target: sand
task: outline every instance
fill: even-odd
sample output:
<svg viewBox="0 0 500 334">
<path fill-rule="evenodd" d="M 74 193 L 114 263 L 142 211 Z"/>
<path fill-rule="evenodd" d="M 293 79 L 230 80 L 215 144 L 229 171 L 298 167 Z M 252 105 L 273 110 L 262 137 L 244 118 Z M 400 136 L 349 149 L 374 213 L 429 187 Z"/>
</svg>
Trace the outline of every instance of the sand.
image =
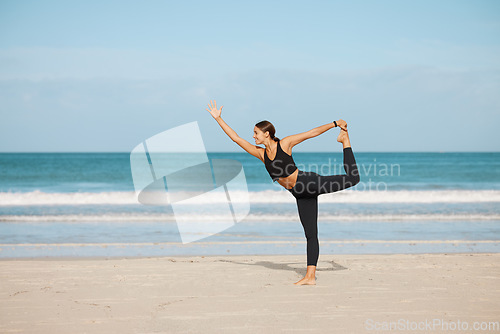
<svg viewBox="0 0 500 334">
<path fill-rule="evenodd" d="M 474 326 L 484 326 L 480 333 L 499 332 L 500 316 L 500 254 L 475 254 L 358 255 L 320 255 L 315 286 L 293 286 L 305 273 L 305 255 L 180 257 L 99 259 L 0 260 L 0 333 L 277 333 L 387 333 L 404 332 L 437 333 L 447 329 L 456 334 L 467 325 L 470 333 Z"/>
</svg>

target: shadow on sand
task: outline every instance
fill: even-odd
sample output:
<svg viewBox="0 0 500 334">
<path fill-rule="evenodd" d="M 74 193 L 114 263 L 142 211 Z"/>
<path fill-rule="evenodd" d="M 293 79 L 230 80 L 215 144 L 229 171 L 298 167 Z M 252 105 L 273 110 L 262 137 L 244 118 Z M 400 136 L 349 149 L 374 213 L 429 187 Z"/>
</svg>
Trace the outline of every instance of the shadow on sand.
<svg viewBox="0 0 500 334">
<path fill-rule="evenodd" d="M 282 270 L 295 271 L 298 275 L 303 275 L 306 270 L 306 266 L 302 263 L 291 262 L 287 263 L 282 262 L 278 263 L 268 261 L 246 262 L 242 262 L 227 260 L 216 260 L 222 262 L 227 262 L 244 265 L 261 266 L 269 269 L 278 270 Z M 315 272 L 329 271 L 333 271 L 346 270 L 347 268 L 343 266 L 332 261 L 319 261 Z"/>
</svg>

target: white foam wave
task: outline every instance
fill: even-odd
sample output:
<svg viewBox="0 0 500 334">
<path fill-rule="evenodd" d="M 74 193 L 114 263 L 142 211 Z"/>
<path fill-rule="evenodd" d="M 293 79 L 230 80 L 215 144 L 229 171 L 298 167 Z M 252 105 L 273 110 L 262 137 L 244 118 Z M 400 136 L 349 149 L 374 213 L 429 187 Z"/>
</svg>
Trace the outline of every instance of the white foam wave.
<svg viewBox="0 0 500 334">
<path fill-rule="evenodd" d="M 117 205 L 138 204 L 134 192 L 104 192 L 96 193 L 86 192 L 64 193 L 48 193 L 37 190 L 30 192 L 0 192 L 0 206 L 16 206 L 39 205 L 97 205 L 101 204 L 110 205 Z"/>
<path fill-rule="evenodd" d="M 465 203 L 488 202 L 500 202 L 500 190 L 439 190 L 411 191 L 363 191 L 347 190 L 335 193 L 321 195 L 318 201 L 322 203 Z M 135 192 L 103 192 L 97 193 L 87 192 L 65 193 L 49 193 L 38 191 L 30 192 L 0 192 L 0 206 L 56 205 L 130 205 L 139 204 Z M 251 203 L 295 203 L 295 198 L 287 191 L 266 190 L 254 192 L 235 191 L 231 193 L 231 201 L 236 202 L 244 202 L 248 197 Z M 205 198 L 198 204 L 208 204 L 226 201 L 226 196 L 214 196 L 209 199 Z"/>
<path fill-rule="evenodd" d="M 87 215 L 69 215 L 65 214 L 59 215 L 4 215 L 0 216 L 0 222 L 108 222 L 170 222 L 175 223 L 175 218 L 173 214 L 121 214 Z M 342 215 L 322 214 L 320 213 L 318 218 L 319 222 L 360 221 L 403 221 L 407 220 L 414 221 L 450 221 L 469 220 L 473 221 L 480 220 L 500 220 L 500 214 L 392 214 L 388 213 L 376 214 L 364 214 Z M 244 220 L 244 222 L 258 223 L 263 222 L 300 222 L 297 213 L 292 214 L 249 214 Z M 226 220 L 227 216 L 211 214 L 191 214 L 183 215 L 184 219 L 188 218 L 194 221 L 204 221 L 209 222 Z"/>
</svg>

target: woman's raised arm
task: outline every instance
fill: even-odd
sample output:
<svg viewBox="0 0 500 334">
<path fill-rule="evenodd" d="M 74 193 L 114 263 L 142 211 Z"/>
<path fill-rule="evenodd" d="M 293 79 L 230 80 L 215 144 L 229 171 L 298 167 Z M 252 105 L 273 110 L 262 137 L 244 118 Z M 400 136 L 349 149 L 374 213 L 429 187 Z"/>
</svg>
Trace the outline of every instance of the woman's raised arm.
<svg viewBox="0 0 500 334">
<path fill-rule="evenodd" d="M 263 160 L 261 152 L 264 149 L 251 144 L 247 141 L 240 137 L 221 117 L 221 113 L 223 106 L 218 109 L 217 108 L 215 99 L 213 102 L 211 101 L 206 110 L 210 112 L 210 113 L 218 123 L 226 134 L 236 143 L 246 151 L 250 154 L 262 160 Z"/>
<path fill-rule="evenodd" d="M 325 124 L 317 127 L 305 132 L 293 135 L 288 136 L 282 139 L 283 142 L 288 144 L 289 149 L 305 140 L 315 137 L 321 134 L 330 129 L 335 127 L 335 125 L 332 121 L 332 123 Z M 342 129 L 346 129 L 347 123 L 343 120 L 339 120 L 335 122 L 337 122 L 337 126 L 341 127 Z"/>
</svg>

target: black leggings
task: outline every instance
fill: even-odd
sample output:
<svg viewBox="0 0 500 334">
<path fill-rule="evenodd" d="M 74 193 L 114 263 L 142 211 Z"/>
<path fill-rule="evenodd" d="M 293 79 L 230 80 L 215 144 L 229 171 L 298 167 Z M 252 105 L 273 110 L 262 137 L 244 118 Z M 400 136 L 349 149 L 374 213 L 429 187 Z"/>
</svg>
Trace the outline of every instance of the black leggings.
<svg viewBox="0 0 500 334">
<path fill-rule="evenodd" d="M 306 172 L 299 170 L 296 183 L 293 188 L 288 189 L 296 199 L 300 219 L 303 226 L 307 242 L 307 266 L 312 265 L 316 266 L 319 255 L 319 245 L 317 228 L 318 206 L 317 197 L 322 194 L 335 192 L 341 190 L 351 187 L 359 183 L 360 178 L 355 159 L 351 147 L 343 148 L 344 169 L 347 175 L 333 175 L 323 176 L 313 172 Z"/>
</svg>

